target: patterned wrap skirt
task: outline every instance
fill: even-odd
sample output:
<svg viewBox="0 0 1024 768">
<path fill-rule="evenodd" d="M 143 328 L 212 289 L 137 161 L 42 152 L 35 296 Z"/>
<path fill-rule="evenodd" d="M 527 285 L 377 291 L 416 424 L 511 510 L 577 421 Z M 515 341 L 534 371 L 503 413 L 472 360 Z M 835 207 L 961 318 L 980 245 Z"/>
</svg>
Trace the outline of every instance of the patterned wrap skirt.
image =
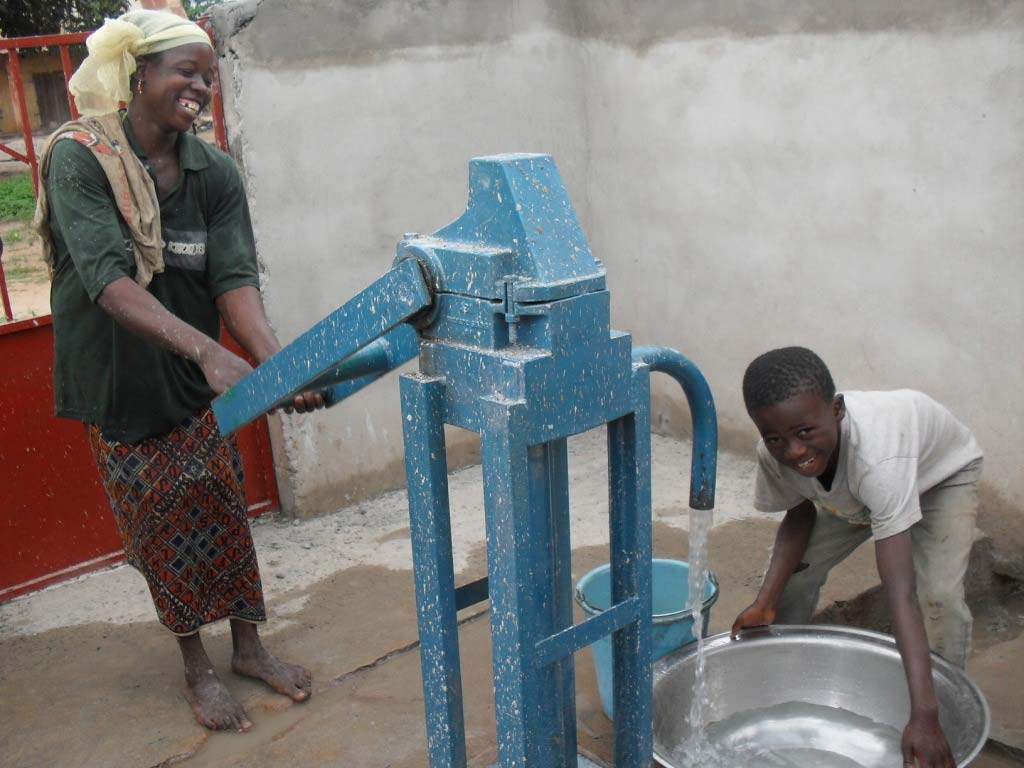
<svg viewBox="0 0 1024 768">
<path fill-rule="evenodd" d="M 169 432 L 132 444 L 104 440 L 97 426 L 88 426 L 90 445 L 119 529 L 128 562 L 142 573 L 147 582 L 161 623 L 177 636 L 191 635 L 204 625 L 229 617 L 253 622 L 266 620 L 261 580 L 247 516 L 241 458 L 234 439 L 222 436 L 211 408 L 197 412 Z"/>
</svg>

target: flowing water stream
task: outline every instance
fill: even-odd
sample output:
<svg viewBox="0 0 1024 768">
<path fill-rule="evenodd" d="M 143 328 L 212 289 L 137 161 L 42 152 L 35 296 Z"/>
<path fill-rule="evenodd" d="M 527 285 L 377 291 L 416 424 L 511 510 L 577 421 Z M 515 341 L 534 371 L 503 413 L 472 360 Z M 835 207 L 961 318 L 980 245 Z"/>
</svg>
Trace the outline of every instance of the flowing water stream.
<svg viewBox="0 0 1024 768">
<path fill-rule="evenodd" d="M 709 571 L 708 558 L 708 536 L 713 523 L 713 510 L 697 510 L 691 508 L 689 512 L 689 574 L 687 607 L 691 612 L 693 619 L 693 631 L 697 644 L 697 663 L 694 688 L 689 717 L 692 737 L 688 745 L 694 765 L 703 765 L 708 758 L 713 757 L 705 733 L 704 703 L 706 698 L 705 663 L 703 650 L 704 618 L 701 608 L 705 597 L 705 589 Z"/>
</svg>

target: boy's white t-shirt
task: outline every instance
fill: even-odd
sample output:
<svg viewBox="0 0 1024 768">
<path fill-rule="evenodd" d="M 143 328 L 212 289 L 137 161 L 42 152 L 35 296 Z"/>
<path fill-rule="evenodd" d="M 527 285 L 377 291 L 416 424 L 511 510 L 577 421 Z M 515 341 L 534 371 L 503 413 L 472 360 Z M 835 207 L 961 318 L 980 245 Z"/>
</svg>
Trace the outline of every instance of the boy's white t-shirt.
<svg viewBox="0 0 1024 768">
<path fill-rule="evenodd" d="M 846 414 L 840 425 L 840 452 L 831 490 L 826 491 L 817 479 L 805 477 L 774 460 L 761 440 L 757 446 L 758 468 L 755 484 L 754 507 L 762 511 L 785 511 L 809 499 L 819 508 L 854 524 L 871 525 L 873 536 L 878 540 L 905 531 L 921 519 L 920 495 L 949 479 L 983 455 L 971 432 L 944 407 L 923 393 L 912 390 L 880 391 L 844 392 Z"/>
</svg>

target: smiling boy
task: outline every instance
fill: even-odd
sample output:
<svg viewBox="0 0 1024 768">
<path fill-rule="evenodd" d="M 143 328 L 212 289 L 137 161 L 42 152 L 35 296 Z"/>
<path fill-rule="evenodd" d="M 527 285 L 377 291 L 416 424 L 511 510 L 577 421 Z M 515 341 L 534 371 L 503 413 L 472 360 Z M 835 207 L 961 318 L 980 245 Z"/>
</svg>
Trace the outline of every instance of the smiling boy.
<svg viewBox="0 0 1024 768">
<path fill-rule="evenodd" d="M 971 432 L 946 409 L 923 393 L 910 390 L 837 393 L 830 373 L 816 353 L 798 346 L 763 353 L 748 366 L 742 383 L 746 409 L 760 432 L 754 506 L 761 511 L 787 511 L 778 531 L 770 563 L 756 601 L 738 615 L 731 631 L 771 623 L 802 624 L 810 621 L 829 571 L 869 538 L 874 538 L 877 564 L 892 617 L 893 630 L 904 664 L 911 700 L 911 718 L 902 736 L 904 764 L 944 768 L 955 764 L 938 720 L 937 700 L 932 684 L 929 648 L 962 668 L 970 647 L 971 615 L 964 599 L 963 581 L 974 536 L 982 453 Z"/>
</svg>

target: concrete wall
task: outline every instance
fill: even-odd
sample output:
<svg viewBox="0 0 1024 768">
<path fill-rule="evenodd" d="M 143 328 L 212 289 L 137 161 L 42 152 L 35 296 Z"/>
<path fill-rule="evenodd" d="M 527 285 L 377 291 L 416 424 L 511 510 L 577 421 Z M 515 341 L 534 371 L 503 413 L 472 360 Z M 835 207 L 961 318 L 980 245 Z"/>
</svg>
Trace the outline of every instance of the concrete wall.
<svg viewBox="0 0 1024 768">
<path fill-rule="evenodd" d="M 431 232 L 457 216 L 464 207 L 467 159 L 504 150 L 554 153 L 595 252 L 608 266 L 615 324 L 641 342 L 674 345 L 702 365 L 716 394 L 725 444 L 749 449 L 755 436 L 742 407 L 738 384 L 747 361 L 770 347 L 801 343 L 820 351 L 842 388 L 916 387 L 935 395 L 975 429 L 988 454 L 987 479 L 994 497 L 1017 509 L 1024 507 L 1020 409 L 1014 397 L 1024 383 L 1019 340 L 1024 332 L 1021 252 L 1024 245 L 1024 2 L 740 2 L 485 0 L 345 2 L 267 0 L 223 6 L 217 14 L 232 148 L 244 164 L 265 272 L 267 309 L 283 341 L 292 338 L 389 267 L 395 241 L 406 231 Z M 394 378 L 315 418 L 286 417 L 280 426 L 283 490 L 302 515 L 327 510 L 354 496 L 400 483 L 401 436 Z M 667 431 L 686 430 L 686 416 L 671 385 L 656 385 L 655 426 Z"/>
<path fill-rule="evenodd" d="M 391 267 L 397 241 L 405 231 L 432 232 L 456 218 L 465 209 L 469 158 L 513 149 L 553 153 L 584 215 L 586 165 L 584 68 L 580 50 L 560 33 L 544 25 L 545 4 L 511 4 L 497 0 L 415 4 L 268 0 L 248 22 L 251 4 L 223 9 L 217 20 L 221 33 L 239 24 L 246 25 L 229 37 L 221 67 L 226 82 L 229 140 L 244 166 L 265 276 L 264 297 L 278 337 L 289 341 Z M 337 508 L 340 503 L 404 483 L 398 379 L 394 374 L 322 415 L 283 417 L 276 456 L 284 498 L 303 516 Z M 473 456 L 476 436 L 453 433 L 456 464 Z"/>
<path fill-rule="evenodd" d="M 810 3 L 735 19 L 718 3 L 720 18 L 697 19 L 663 5 L 649 15 L 587 17 L 586 28 L 611 30 L 584 40 L 590 83 L 589 235 L 595 250 L 608 264 L 616 327 L 633 332 L 638 342 L 675 345 L 698 361 L 713 387 L 727 444 L 749 448 L 755 439 L 742 404 L 739 379 L 751 358 L 773 347 L 799 343 L 820 352 L 842 389 L 915 387 L 935 396 L 975 430 L 987 454 L 988 488 L 1019 511 L 1024 502 L 1021 408 L 1015 404 L 1024 381 L 1020 339 L 1024 334 L 1024 27 L 1021 3 L 898 4 L 854 3 L 861 15 L 808 14 Z M 669 384 L 660 382 L 654 421 L 669 429 L 686 424 L 686 415 L 665 402 Z"/>
</svg>

